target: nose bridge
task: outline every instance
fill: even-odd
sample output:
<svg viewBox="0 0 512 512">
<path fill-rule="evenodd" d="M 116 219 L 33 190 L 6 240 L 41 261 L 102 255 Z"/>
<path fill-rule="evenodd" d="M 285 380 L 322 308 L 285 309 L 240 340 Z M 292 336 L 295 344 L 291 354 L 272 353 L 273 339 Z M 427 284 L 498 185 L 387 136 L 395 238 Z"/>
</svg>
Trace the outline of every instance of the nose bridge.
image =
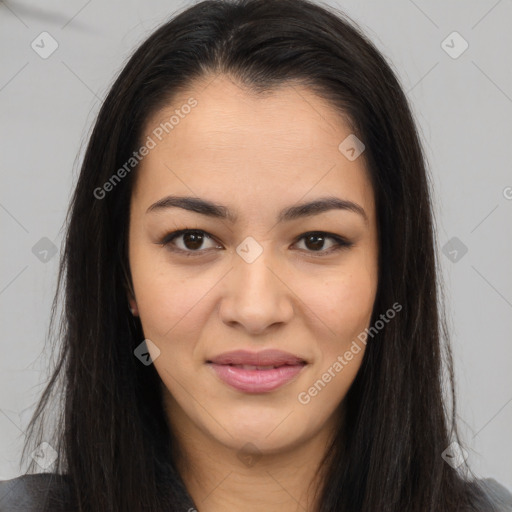
<svg viewBox="0 0 512 512">
<path fill-rule="evenodd" d="M 237 248 L 232 270 L 229 277 L 230 281 L 227 294 L 223 299 L 223 304 L 221 308 L 224 321 L 242 324 L 249 330 L 255 331 L 261 331 L 272 324 L 286 322 L 291 317 L 293 310 L 285 280 L 279 277 L 279 268 L 278 259 L 273 253 L 270 244 L 257 242 L 254 238 L 248 236 Z"/>
<path fill-rule="evenodd" d="M 237 287 L 237 291 L 247 289 L 249 293 L 258 294 L 275 293 L 276 281 L 275 271 L 273 267 L 277 267 L 277 261 L 272 253 L 272 249 L 270 243 L 258 242 L 254 237 L 248 236 L 240 243 L 236 249 L 237 256 L 234 269 L 236 277 L 239 281 Z"/>
</svg>

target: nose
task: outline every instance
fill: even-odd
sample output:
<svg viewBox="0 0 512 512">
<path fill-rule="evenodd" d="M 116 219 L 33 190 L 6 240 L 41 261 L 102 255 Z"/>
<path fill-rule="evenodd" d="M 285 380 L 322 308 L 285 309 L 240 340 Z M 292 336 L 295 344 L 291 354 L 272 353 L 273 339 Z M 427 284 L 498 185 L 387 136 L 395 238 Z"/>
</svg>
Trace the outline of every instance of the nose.
<svg viewBox="0 0 512 512">
<path fill-rule="evenodd" d="M 221 320 L 228 326 L 242 328 L 247 332 L 254 335 L 261 334 L 278 325 L 289 323 L 294 314 L 292 284 L 288 282 L 290 279 L 278 264 L 277 259 L 272 257 L 270 249 L 265 249 L 255 260 L 251 262 L 236 254 L 234 258 L 233 267 L 226 277 L 224 292 L 220 307 Z"/>
</svg>

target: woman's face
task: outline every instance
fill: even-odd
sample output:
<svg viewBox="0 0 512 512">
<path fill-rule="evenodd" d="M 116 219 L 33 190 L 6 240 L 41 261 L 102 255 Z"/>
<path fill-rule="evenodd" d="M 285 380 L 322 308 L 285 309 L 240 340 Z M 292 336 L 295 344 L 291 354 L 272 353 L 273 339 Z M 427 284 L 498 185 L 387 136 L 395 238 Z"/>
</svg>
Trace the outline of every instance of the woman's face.
<svg viewBox="0 0 512 512">
<path fill-rule="evenodd" d="M 373 192 L 363 159 L 350 150 L 351 131 L 333 108 L 305 87 L 285 86 L 262 98 L 240 88 L 222 74 L 209 83 L 197 83 L 147 122 L 143 140 L 149 149 L 136 171 L 130 211 L 129 256 L 134 293 L 131 303 L 138 313 L 158 373 L 166 389 L 166 408 L 174 429 L 197 433 L 236 450 L 250 442 L 262 452 L 278 451 L 303 443 L 337 425 L 338 410 L 362 362 L 365 346 L 357 338 L 369 325 L 377 288 L 378 243 Z M 216 208 L 200 206 L 200 212 L 168 203 L 150 207 L 168 196 L 185 197 L 216 204 Z M 356 204 L 354 208 L 299 208 L 305 204 L 329 197 Z M 248 351 L 241 359 L 217 358 L 232 351 Z M 269 350 L 284 351 L 284 360 L 271 353 L 266 360 L 257 353 Z M 170 240 L 169 233 L 182 229 L 198 230 Z M 281 369 L 253 369 L 230 364 L 257 364 Z M 341 247 L 332 235 L 339 237 L 352 245 Z M 310 232 L 324 232 L 313 236 L 302 236 Z"/>
</svg>

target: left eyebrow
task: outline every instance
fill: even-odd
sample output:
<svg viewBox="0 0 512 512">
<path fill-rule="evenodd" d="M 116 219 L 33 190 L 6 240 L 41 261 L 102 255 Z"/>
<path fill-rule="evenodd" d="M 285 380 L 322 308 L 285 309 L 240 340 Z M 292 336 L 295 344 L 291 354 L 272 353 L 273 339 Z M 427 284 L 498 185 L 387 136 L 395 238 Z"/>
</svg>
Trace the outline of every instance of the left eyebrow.
<svg viewBox="0 0 512 512">
<path fill-rule="evenodd" d="M 324 212 L 337 209 L 354 212 L 362 217 L 367 225 L 368 223 L 368 218 L 364 209 L 359 204 L 332 196 L 318 198 L 313 201 L 285 208 L 279 213 L 277 222 L 285 222 L 295 220 L 299 218 L 309 217 L 320 214 Z M 200 198 L 187 196 L 178 196 L 170 195 L 161 199 L 154 203 L 147 209 L 146 213 L 169 208 L 180 208 L 207 216 L 227 220 L 233 223 L 237 222 L 238 216 L 224 205 Z"/>
</svg>

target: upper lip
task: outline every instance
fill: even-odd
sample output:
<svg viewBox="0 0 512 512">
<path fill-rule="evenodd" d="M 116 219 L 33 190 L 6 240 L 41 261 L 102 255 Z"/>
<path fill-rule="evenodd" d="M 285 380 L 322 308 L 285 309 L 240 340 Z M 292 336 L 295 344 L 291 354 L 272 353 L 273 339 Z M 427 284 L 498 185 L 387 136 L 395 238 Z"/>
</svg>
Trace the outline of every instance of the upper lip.
<svg viewBox="0 0 512 512">
<path fill-rule="evenodd" d="M 298 356 L 283 351 L 272 349 L 256 352 L 251 352 L 244 350 L 240 350 L 223 353 L 207 361 L 207 362 L 216 364 L 227 365 L 231 364 L 238 365 L 271 366 L 288 365 L 298 365 L 306 363 L 304 359 Z"/>
</svg>

